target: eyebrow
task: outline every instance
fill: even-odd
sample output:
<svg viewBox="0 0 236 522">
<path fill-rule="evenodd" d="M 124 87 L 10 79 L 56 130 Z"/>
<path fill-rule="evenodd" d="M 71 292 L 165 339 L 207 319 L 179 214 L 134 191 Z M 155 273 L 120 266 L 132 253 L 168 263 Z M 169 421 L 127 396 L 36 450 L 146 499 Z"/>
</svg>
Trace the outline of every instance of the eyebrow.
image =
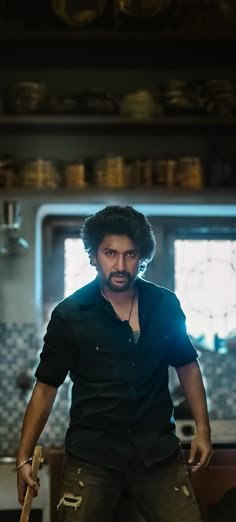
<svg viewBox="0 0 236 522">
<path fill-rule="evenodd" d="M 136 253 L 138 252 L 137 249 L 130 249 L 126 251 L 125 250 L 124 254 L 131 253 Z M 109 247 L 104 247 L 104 251 L 117 252 L 117 250 Z"/>
</svg>

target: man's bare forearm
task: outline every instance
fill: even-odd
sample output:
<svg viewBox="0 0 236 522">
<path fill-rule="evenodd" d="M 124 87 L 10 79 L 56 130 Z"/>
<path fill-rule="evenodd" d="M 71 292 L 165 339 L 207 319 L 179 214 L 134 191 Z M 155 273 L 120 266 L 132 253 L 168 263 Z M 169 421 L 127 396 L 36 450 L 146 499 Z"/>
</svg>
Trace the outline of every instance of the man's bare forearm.
<svg viewBox="0 0 236 522">
<path fill-rule="evenodd" d="M 192 439 L 188 462 L 194 472 L 204 469 L 209 465 L 213 454 L 213 450 L 211 440 L 211 433 L 208 413 L 207 408 L 207 404 L 205 391 L 199 366 L 197 361 L 193 362 L 193 363 L 180 367 L 176 369 L 178 376 L 188 402 L 196 424 L 196 433 Z"/>
<path fill-rule="evenodd" d="M 38 381 L 35 386 L 29 403 L 25 413 L 23 423 L 20 443 L 17 458 L 17 464 L 27 459 L 32 455 L 33 449 L 36 444 L 49 416 L 57 393 L 57 389 Z"/>
<path fill-rule="evenodd" d="M 210 431 L 209 417 L 208 415 L 207 406 L 206 395 L 199 366 L 197 361 L 184 366 L 176 368 L 180 383 L 184 391 L 185 396 L 188 402 L 193 416 L 195 421 L 197 430 L 205 429 Z"/>
</svg>

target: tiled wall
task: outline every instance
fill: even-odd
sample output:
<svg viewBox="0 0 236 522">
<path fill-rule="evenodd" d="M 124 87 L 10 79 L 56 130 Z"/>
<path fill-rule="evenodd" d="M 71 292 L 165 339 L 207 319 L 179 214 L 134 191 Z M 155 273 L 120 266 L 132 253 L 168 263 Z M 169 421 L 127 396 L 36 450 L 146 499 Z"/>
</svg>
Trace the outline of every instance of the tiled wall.
<svg viewBox="0 0 236 522">
<path fill-rule="evenodd" d="M 15 454 L 19 439 L 24 412 L 34 383 L 34 369 L 37 364 L 42 343 L 42 339 L 38 340 L 34 324 L 29 323 L 14 324 L 0 324 L 0 455 Z M 208 396 L 211 417 L 217 419 L 227 418 L 229 419 L 236 418 L 236 354 L 221 354 L 214 352 L 202 352 L 199 359 L 203 374 Z M 40 443 L 45 446 L 59 447 L 63 445 L 68 422 L 70 384 L 68 379 L 59 390 L 55 404 L 49 420 L 40 439 Z M 17 386 L 22 377 L 30 382 L 30 390 L 24 390 Z"/>
<path fill-rule="evenodd" d="M 14 455 L 18 445 L 24 412 L 29 399 L 35 381 L 34 376 L 34 370 L 38 362 L 42 343 L 42 340 L 38 341 L 34 324 L 28 323 L 23 323 L 19 324 L 13 323 L 8 325 L 0 324 L 0 455 Z M 59 391 L 49 420 L 40 439 L 40 443 L 45 446 L 58 447 L 63 446 L 65 433 L 68 422 L 68 395 L 70 386 L 68 381 L 63 384 Z M 24 390 L 16 385 L 21 380 L 29 380 L 30 385 L 30 389 Z"/>
<path fill-rule="evenodd" d="M 207 350 L 201 352 L 199 356 L 199 363 L 201 367 L 208 399 L 208 406 L 211 418 L 216 419 L 236 419 L 236 352 L 221 353 Z"/>
</svg>

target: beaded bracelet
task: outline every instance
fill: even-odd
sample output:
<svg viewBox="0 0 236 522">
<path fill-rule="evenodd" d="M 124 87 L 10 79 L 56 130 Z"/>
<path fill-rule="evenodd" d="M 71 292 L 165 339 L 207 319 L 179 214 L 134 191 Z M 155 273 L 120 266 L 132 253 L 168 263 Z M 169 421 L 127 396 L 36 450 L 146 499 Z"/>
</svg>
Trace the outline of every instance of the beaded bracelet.
<svg viewBox="0 0 236 522">
<path fill-rule="evenodd" d="M 32 457 L 31 457 L 27 459 L 22 462 L 15 467 L 15 469 L 16 471 L 20 469 L 22 467 L 27 463 L 31 463 L 32 461 Z"/>
</svg>

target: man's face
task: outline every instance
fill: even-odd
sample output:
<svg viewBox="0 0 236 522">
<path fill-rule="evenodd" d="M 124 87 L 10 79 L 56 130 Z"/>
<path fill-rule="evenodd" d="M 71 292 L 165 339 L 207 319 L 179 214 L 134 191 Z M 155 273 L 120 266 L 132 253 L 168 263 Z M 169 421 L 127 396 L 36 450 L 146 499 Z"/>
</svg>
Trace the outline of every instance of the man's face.
<svg viewBox="0 0 236 522">
<path fill-rule="evenodd" d="M 139 271 L 140 260 L 140 256 L 134 243 L 127 235 L 116 235 L 111 234 L 105 235 L 99 246 L 97 253 L 92 260 L 96 266 L 101 285 L 106 285 L 111 290 L 115 292 L 120 292 L 128 290 L 133 284 Z"/>
</svg>

